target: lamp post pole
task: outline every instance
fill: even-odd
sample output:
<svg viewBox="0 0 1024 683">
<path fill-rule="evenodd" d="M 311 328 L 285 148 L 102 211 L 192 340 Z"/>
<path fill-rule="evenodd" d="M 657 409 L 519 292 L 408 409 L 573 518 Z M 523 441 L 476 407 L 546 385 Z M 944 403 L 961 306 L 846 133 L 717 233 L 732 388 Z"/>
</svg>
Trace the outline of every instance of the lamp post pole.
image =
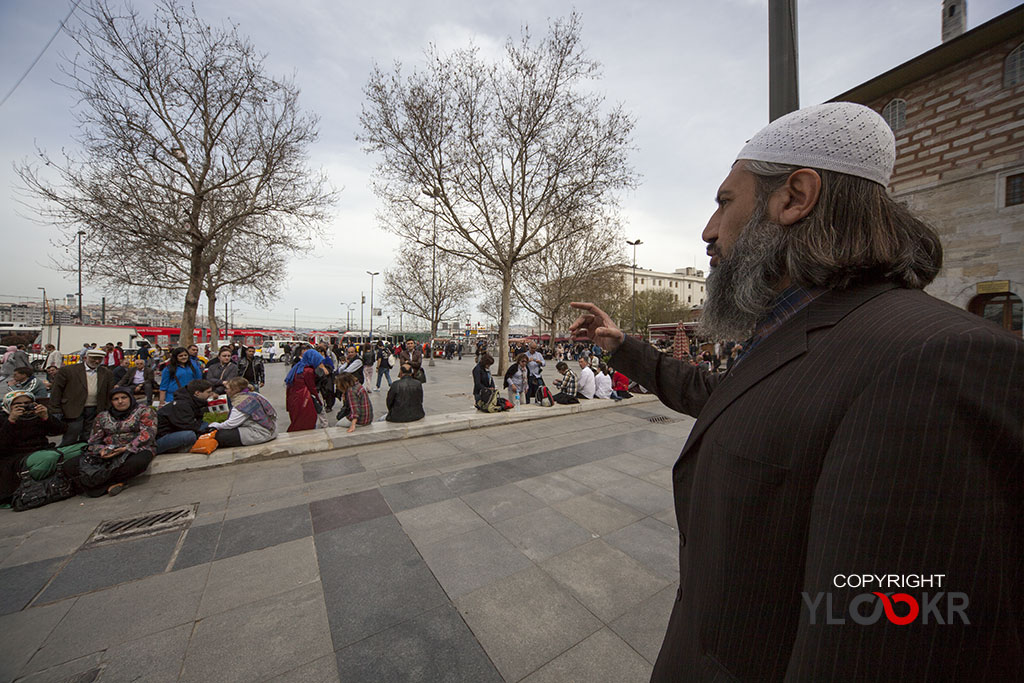
<svg viewBox="0 0 1024 683">
<path fill-rule="evenodd" d="M 82 287 L 82 237 L 86 234 L 84 230 L 77 231 L 78 243 L 78 324 L 80 325 L 84 324 L 83 316 Z"/>
<path fill-rule="evenodd" d="M 41 322 L 41 326 L 46 326 L 46 292 L 45 287 L 37 287 L 37 289 L 42 290 L 42 303 Z"/>
<path fill-rule="evenodd" d="M 293 334 L 297 334 L 297 307 L 293 307 Z"/>
<path fill-rule="evenodd" d="M 639 239 L 632 241 L 626 240 L 627 244 L 633 247 L 632 284 L 632 330 L 633 334 L 636 334 L 636 247 L 644 243 Z"/>
<path fill-rule="evenodd" d="M 381 273 L 370 271 L 366 271 L 366 273 L 371 275 L 371 290 L 370 305 L 369 328 L 369 343 L 372 348 L 373 336 L 373 330 L 372 326 L 373 322 L 373 312 L 374 314 L 373 305 L 374 283 L 374 277 Z"/>
</svg>

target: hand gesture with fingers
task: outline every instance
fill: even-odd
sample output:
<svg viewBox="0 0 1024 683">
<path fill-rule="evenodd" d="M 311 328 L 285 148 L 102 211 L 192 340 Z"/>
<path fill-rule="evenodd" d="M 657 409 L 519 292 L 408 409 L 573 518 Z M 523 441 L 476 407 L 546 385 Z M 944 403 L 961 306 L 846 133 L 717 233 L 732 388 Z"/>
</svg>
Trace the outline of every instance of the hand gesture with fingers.
<svg viewBox="0 0 1024 683">
<path fill-rule="evenodd" d="M 621 344 L 625 336 L 608 315 L 593 303 L 572 302 L 570 306 L 581 310 L 582 314 L 570 327 L 570 333 L 575 341 L 593 341 L 604 350 L 610 353 L 615 351 Z"/>
</svg>

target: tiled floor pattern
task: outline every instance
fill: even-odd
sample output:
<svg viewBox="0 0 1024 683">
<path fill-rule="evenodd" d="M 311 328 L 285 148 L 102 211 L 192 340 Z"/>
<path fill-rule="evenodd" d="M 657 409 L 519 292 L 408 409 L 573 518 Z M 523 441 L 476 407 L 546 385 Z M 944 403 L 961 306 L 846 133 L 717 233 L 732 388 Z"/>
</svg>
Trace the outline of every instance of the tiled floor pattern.
<svg viewBox="0 0 1024 683">
<path fill-rule="evenodd" d="M 68 523 L 44 527 L 62 553 L 52 558 L 33 546 L 36 531 L 17 536 L 0 524 L 0 633 L 0 680 L 62 680 L 81 674 L 99 681 L 141 680 L 450 681 L 642 681 L 649 675 L 675 594 L 678 540 L 671 509 L 670 470 L 689 425 L 651 426 L 644 411 L 622 407 L 614 421 L 595 420 L 568 434 L 547 423 L 495 428 L 404 443 L 399 454 L 382 448 L 340 457 L 328 454 L 230 472 L 229 496 L 213 471 L 208 481 L 184 473 L 166 485 L 204 494 L 198 520 L 188 530 L 71 552 L 96 523 L 74 522 L 75 534 L 61 531 Z M 160 487 L 163 474 L 146 484 Z"/>
</svg>

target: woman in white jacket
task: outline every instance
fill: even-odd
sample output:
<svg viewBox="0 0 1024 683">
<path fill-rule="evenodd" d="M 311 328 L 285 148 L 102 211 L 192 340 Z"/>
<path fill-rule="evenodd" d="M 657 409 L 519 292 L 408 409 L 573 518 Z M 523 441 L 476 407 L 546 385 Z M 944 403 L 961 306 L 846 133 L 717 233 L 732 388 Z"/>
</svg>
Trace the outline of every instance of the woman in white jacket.
<svg viewBox="0 0 1024 683">
<path fill-rule="evenodd" d="M 232 408 L 227 420 L 213 425 L 218 445 L 222 447 L 229 447 L 260 444 L 271 440 L 277 437 L 276 412 L 268 400 L 254 390 L 246 379 L 241 377 L 233 377 L 225 382 L 227 395 L 232 402 Z"/>
</svg>

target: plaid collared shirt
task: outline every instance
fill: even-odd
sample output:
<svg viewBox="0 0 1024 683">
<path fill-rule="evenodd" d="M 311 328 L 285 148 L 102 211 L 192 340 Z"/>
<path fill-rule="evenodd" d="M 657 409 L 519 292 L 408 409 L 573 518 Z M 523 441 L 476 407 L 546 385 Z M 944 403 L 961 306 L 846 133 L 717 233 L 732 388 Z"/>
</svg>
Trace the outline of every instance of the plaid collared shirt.
<svg viewBox="0 0 1024 683">
<path fill-rule="evenodd" d="M 362 384 L 357 384 L 347 391 L 346 398 L 350 410 L 349 417 L 359 425 L 363 425 L 370 424 L 373 420 L 373 409 L 368 393 Z"/>
<path fill-rule="evenodd" d="M 567 372 L 563 375 L 560 387 L 560 391 L 571 397 L 575 397 L 577 393 L 577 379 L 572 370 L 567 370 Z"/>
<path fill-rule="evenodd" d="M 796 285 L 791 285 L 782 291 L 777 298 L 772 310 L 756 325 L 754 335 L 744 346 L 743 351 L 737 362 L 746 356 L 769 335 L 817 298 L 829 290 L 825 288 L 813 288 L 809 289 Z"/>
</svg>

